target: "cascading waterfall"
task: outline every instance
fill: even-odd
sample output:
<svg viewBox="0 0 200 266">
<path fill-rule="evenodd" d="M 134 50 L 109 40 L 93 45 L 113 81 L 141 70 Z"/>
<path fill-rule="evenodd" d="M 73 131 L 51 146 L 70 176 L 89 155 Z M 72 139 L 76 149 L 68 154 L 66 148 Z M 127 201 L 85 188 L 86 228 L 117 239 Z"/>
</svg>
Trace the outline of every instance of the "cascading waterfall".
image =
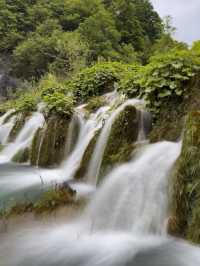
<svg viewBox="0 0 200 266">
<path fill-rule="evenodd" d="M 1 260 L 0 265 L 5 266 L 58 266 L 132 266 L 200 266 L 200 249 L 180 241 L 172 239 L 165 235 L 162 236 L 167 212 L 167 178 L 180 152 L 181 147 L 181 143 L 160 142 L 149 146 L 139 153 L 134 161 L 123 165 L 113 171 L 92 200 L 84 215 L 77 221 L 68 225 L 31 228 L 14 234 L 2 236 L 2 243 L 0 246 L 0 252 Z"/>
<path fill-rule="evenodd" d="M 16 116 L 13 116 L 8 120 L 9 121 L 0 125 L 0 142 L 3 146 L 4 145 L 6 144 L 10 133 L 14 125 L 16 120 Z"/>
<path fill-rule="evenodd" d="M 167 236 L 166 227 L 168 216 L 168 178 L 181 150 L 181 143 L 161 142 L 156 144 L 140 145 L 140 148 L 134 156 L 133 160 L 114 168 L 104 180 L 100 187 L 95 191 L 93 186 L 94 194 L 82 215 L 70 224 L 54 224 L 24 228 L 17 232 L 0 233 L 1 240 L 0 251 L 0 266 L 107 266 L 200 266 L 200 252 L 199 248 L 171 238 Z M 96 182 L 104 153 L 113 123 L 120 112 L 128 105 L 134 105 L 139 109 L 140 119 L 138 141 L 143 142 L 151 124 L 149 114 L 139 107 L 143 103 L 139 100 L 128 100 L 111 113 L 112 107 L 117 102 L 115 93 L 106 94 L 108 105 L 100 108 L 97 112 L 92 114 L 86 120 L 83 110 L 85 106 L 77 107 L 75 117 L 71 121 L 66 150 L 66 159 L 60 169 L 46 170 L 28 168 L 32 172 L 37 171 L 44 174 L 44 182 L 46 186 L 53 180 L 60 182 L 72 179 L 76 171 L 79 167 L 85 151 L 88 145 L 99 129 L 103 128 L 98 139 L 89 168 L 88 175 L 90 183 L 96 185 Z M 36 112 L 27 121 L 14 142 L 9 144 L 1 153 L 0 162 L 8 162 L 19 151 L 29 146 L 37 129 L 44 126 L 44 119 L 43 114 Z M 10 173 L 0 178 L 0 201 L 2 196 L 7 199 L 17 191 L 31 191 L 31 186 L 37 189 L 41 178 L 32 175 L 31 178 L 27 178 L 27 169 L 20 173 L 12 177 L 12 182 L 7 183 Z M 71 150 L 76 122 L 80 129 L 74 149 Z M 0 137 L 1 131 L 6 116 L 0 122 Z M 86 185 L 84 193 L 92 190 Z M 73 188 L 77 189 L 80 184 L 72 184 Z M 1 164 L 1 170 L 9 166 Z M 58 175 L 56 170 L 61 170 Z M 20 166 L 12 165 L 16 168 Z M 9 193 L 5 192 L 6 188 Z"/>
<path fill-rule="evenodd" d="M 119 230 L 132 231 L 135 233 L 160 233 L 163 231 L 163 227 L 167 214 L 167 177 L 172 166 L 180 153 L 181 147 L 181 143 L 162 142 L 147 146 L 142 153 L 133 161 L 118 167 L 110 173 L 111 174 L 104 179 L 106 180 L 91 203 L 88 209 L 87 217 L 90 217 L 93 229 L 96 230 L 100 229 L 105 230 Z"/>
<path fill-rule="evenodd" d="M 72 179 L 81 162 L 81 160 L 87 147 L 97 130 L 102 127 L 102 122 L 105 116 L 105 115 L 109 108 L 108 106 L 104 106 L 106 107 L 102 107 L 95 113 L 90 115 L 89 119 L 85 121 L 83 116 L 80 113 L 80 132 L 78 138 L 77 143 L 72 153 L 71 154 L 63 164 L 62 168 L 63 174 L 63 178 L 66 180 Z"/>
<path fill-rule="evenodd" d="M 133 100 L 128 100 L 123 104 L 118 107 L 111 115 L 109 119 L 107 120 L 98 140 L 94 150 L 94 154 L 89 165 L 88 171 L 86 175 L 87 177 L 88 182 L 94 185 L 96 185 L 99 174 L 100 169 L 104 153 L 106 146 L 112 127 L 113 124 L 115 120 L 120 113 L 126 106 L 131 105 L 135 106 L 143 104 L 143 101 L 136 99 L 131 99 Z"/>
<path fill-rule="evenodd" d="M 35 133 L 36 132 L 38 128 L 42 127 L 44 123 L 44 118 L 42 114 L 37 112 L 36 111 L 28 120 L 25 124 L 21 131 L 19 133 L 16 139 L 13 143 L 8 144 L 8 146 L 4 148 L 0 155 L 0 163 L 2 163 L 9 162 L 17 152 L 26 148 L 30 146 Z"/>
</svg>

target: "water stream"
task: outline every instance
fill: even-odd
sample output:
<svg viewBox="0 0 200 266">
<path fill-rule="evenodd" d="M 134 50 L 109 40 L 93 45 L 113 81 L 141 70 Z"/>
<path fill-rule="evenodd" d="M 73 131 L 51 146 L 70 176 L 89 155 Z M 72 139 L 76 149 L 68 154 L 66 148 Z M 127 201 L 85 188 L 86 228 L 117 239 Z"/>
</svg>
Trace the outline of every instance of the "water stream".
<svg viewBox="0 0 200 266">
<path fill-rule="evenodd" d="M 36 226 L 30 222 L 29 227 L 23 226 L 16 231 L 0 233 L 0 266 L 200 266 L 200 248 L 167 236 L 166 226 L 168 218 L 168 189 L 170 173 L 181 151 L 181 143 L 163 142 L 142 145 L 132 160 L 114 168 L 104 179 L 103 183 L 95 190 L 98 175 L 103 155 L 109 136 L 111 128 L 118 114 L 128 105 L 142 105 L 139 100 L 131 100 L 124 103 L 111 113 L 112 104 L 102 107 L 87 118 L 82 110 L 83 106 L 76 111 L 76 119 L 72 122 L 68 142 L 66 148 L 66 157 L 59 169 L 40 169 L 25 165 L 18 165 L 10 162 L 13 156 L 20 150 L 29 146 L 37 129 L 44 125 L 44 116 L 38 112 L 33 114 L 27 121 L 14 142 L 7 145 L 0 154 L 0 204 L 11 202 L 13 197 L 20 202 L 25 198 L 36 199 L 45 186 L 49 186 L 52 182 L 60 182 L 72 179 L 81 162 L 84 153 L 93 136 L 102 128 L 89 166 L 88 175 L 91 184 L 80 184 L 72 181 L 71 186 L 85 194 L 91 193 L 90 200 L 86 207 L 76 219 L 71 222 L 67 221 L 61 224 L 40 224 Z M 146 131 L 149 126 L 149 116 L 144 112 L 140 112 L 141 116 L 138 141 L 143 141 L 146 136 Z M 71 150 L 75 120 L 79 125 L 79 132 L 75 146 Z M 115 94 L 106 95 L 111 102 L 115 101 Z M 5 116 L 0 125 L 0 134 Z"/>
</svg>

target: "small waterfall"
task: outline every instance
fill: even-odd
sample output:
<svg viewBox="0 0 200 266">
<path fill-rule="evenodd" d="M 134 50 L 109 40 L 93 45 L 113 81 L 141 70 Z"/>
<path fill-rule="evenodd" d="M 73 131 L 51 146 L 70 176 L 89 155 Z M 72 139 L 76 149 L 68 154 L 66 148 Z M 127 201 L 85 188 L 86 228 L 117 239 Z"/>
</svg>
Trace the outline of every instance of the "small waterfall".
<svg viewBox="0 0 200 266">
<path fill-rule="evenodd" d="M 16 116 L 13 116 L 8 120 L 9 121 L 0 125 L 0 144 L 4 145 L 6 144 L 10 133 L 14 125 L 16 120 Z"/>
<path fill-rule="evenodd" d="M 142 110 L 138 110 L 140 118 L 139 125 L 139 131 L 138 138 L 138 142 L 142 142 L 146 140 L 147 138 L 148 133 L 151 131 L 152 123 L 151 114 L 146 111 L 141 109 Z"/>
<path fill-rule="evenodd" d="M 75 113 L 72 118 L 69 126 L 67 139 L 65 147 L 65 156 L 67 157 L 71 153 L 73 149 L 76 144 L 78 136 L 77 137 L 78 132 L 76 131 L 80 131 L 80 128 L 82 128 L 83 121 L 82 117 L 78 115 Z"/>
<path fill-rule="evenodd" d="M 42 129 L 40 141 L 38 151 L 36 164 L 37 168 L 39 166 L 39 162 L 41 154 L 41 151 L 42 145 L 44 141 L 46 131 L 47 127 L 47 124 L 45 124 Z"/>
<path fill-rule="evenodd" d="M 80 125 L 81 125 L 79 134 L 76 146 L 71 154 L 63 164 L 62 167 L 63 174 L 63 178 L 66 180 L 72 179 L 76 171 L 80 165 L 81 161 L 85 151 L 94 135 L 98 129 L 102 127 L 102 123 L 106 113 L 110 107 L 106 106 L 105 107 L 101 107 L 96 113 L 90 115 L 89 119 L 85 121 L 85 120 L 82 113 L 79 113 L 79 118 L 81 121 Z"/>
<path fill-rule="evenodd" d="M 25 124 L 21 131 L 19 133 L 16 139 L 13 143 L 8 144 L 8 146 L 4 148 L 2 152 L 0 154 L 0 163 L 4 163 L 10 161 L 16 153 L 30 146 L 32 141 L 32 140 L 37 129 L 43 126 L 44 122 L 44 118 L 42 114 L 35 112 L 37 113 L 33 113 L 33 114 Z"/>
<path fill-rule="evenodd" d="M 180 153 L 181 147 L 181 143 L 162 142 L 150 145 L 140 154 L 139 154 L 137 159 L 129 163 L 123 165 L 117 168 L 107 177 L 105 182 L 96 195 L 88 209 L 87 215 L 91 220 L 93 230 L 123 230 L 136 233 L 149 233 L 160 234 L 163 230 L 167 213 L 167 189 L 168 179 L 167 179 L 169 172 Z"/>
<path fill-rule="evenodd" d="M 12 109 L 8 111 L 6 113 L 0 117 L 0 126 L 4 123 L 5 119 L 15 111 Z"/>
<path fill-rule="evenodd" d="M 101 165 L 104 153 L 106 146 L 112 127 L 113 124 L 118 115 L 122 112 L 125 107 L 129 105 L 133 105 L 134 106 L 143 104 L 143 101 L 136 99 L 132 99 L 134 100 L 128 100 L 123 104 L 118 107 L 112 114 L 108 120 L 107 120 L 98 140 L 94 150 L 94 154 L 89 165 L 87 176 L 88 182 L 94 185 L 96 185 Z"/>
</svg>

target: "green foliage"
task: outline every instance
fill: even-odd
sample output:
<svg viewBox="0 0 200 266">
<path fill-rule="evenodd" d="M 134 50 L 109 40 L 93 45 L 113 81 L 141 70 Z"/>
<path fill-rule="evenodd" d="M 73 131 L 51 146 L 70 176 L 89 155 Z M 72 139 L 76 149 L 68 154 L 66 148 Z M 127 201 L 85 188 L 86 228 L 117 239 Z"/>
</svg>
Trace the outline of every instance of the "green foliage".
<svg viewBox="0 0 200 266">
<path fill-rule="evenodd" d="M 101 95 L 110 91 L 114 90 L 115 86 L 115 83 L 118 82 L 125 72 L 130 68 L 132 68 L 132 66 L 127 65 L 120 63 L 115 62 L 111 63 L 112 62 L 107 62 L 105 63 L 98 63 L 96 64 L 92 67 L 86 68 L 77 75 L 73 79 L 70 84 L 71 90 L 73 91 L 75 98 L 78 102 L 82 102 L 86 101 L 91 97 L 93 97 Z"/>
<path fill-rule="evenodd" d="M 100 59 L 107 60 L 113 60 L 131 63 L 138 59 L 138 55 L 142 59 L 148 56 L 144 52 L 160 37 L 162 30 L 162 25 L 161 20 L 148 0 L 132 0 L 128 1 L 124 0 L 105 1 L 97 0 L 54 0 L 50 1 L 38 0 L 14 0 L 12 1 L 0 0 L 0 53 L 13 55 L 12 60 L 13 60 L 12 69 L 15 75 L 24 79 L 29 79 L 33 77 L 38 79 L 49 71 L 53 72 L 58 75 L 65 75 L 79 69 L 86 64 Z"/>
<path fill-rule="evenodd" d="M 199 40 L 195 42 L 194 42 L 192 47 L 192 51 L 198 55 L 199 57 L 200 55 L 200 40 Z"/>
<path fill-rule="evenodd" d="M 41 92 L 41 98 L 43 102 L 47 104 L 46 108 L 48 112 L 48 113 L 53 114 L 51 113 L 59 114 L 66 117 L 71 117 L 73 110 L 74 102 L 73 95 L 68 92 L 67 88 L 67 84 L 61 82 L 57 80 L 57 78 L 51 74 L 50 74 L 46 77 L 40 82 L 39 89 Z"/>
<path fill-rule="evenodd" d="M 87 61 L 88 51 L 87 45 L 82 41 L 80 35 L 76 32 L 63 32 L 57 20 L 51 20 L 46 21 L 42 24 L 37 27 L 35 32 L 29 36 L 26 40 L 20 43 L 14 51 L 13 56 L 13 73 L 19 77 L 30 79 L 34 77 L 38 79 L 50 69 L 53 72 L 62 76 L 66 75 L 71 72 L 78 70 L 85 65 Z"/>
<path fill-rule="evenodd" d="M 36 93 L 32 92 L 34 93 L 28 93 L 21 97 L 15 101 L 15 110 L 18 112 L 29 112 L 36 111 L 37 109 L 37 105 L 39 102 L 39 97 L 37 91 Z"/>
<path fill-rule="evenodd" d="M 163 103 L 172 99 L 182 99 L 186 93 L 187 85 L 188 81 L 190 81 L 200 69 L 200 60 L 188 50 L 175 50 L 173 49 L 167 53 L 158 55 L 151 58 L 150 64 L 140 68 L 127 76 L 121 81 L 119 88 L 129 96 L 136 97 L 142 97 L 146 100 L 147 106 L 154 114 L 158 113 Z"/>
<path fill-rule="evenodd" d="M 85 20 L 85 22 L 80 25 L 79 30 L 83 37 L 89 44 L 90 49 L 92 58 L 91 59 L 95 61 L 96 60 L 100 57 L 107 59 L 115 57 L 117 47 L 119 46 L 120 34 L 117 30 L 115 26 L 115 23 L 113 19 L 111 14 L 107 11 L 103 9 L 98 12 L 92 16 Z"/>
</svg>

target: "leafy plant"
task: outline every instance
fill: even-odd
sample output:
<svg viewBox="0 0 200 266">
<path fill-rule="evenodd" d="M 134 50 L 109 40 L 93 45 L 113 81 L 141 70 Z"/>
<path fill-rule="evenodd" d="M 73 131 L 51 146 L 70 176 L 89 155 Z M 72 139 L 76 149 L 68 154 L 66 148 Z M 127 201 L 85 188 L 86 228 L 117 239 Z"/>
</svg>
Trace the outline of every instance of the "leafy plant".
<svg viewBox="0 0 200 266">
<path fill-rule="evenodd" d="M 200 71 L 200 60 L 190 51 L 185 49 L 181 50 L 172 49 L 168 52 L 164 54 L 160 54 L 152 57 L 149 64 L 134 71 L 130 73 L 122 80 L 120 84 L 119 89 L 125 93 L 130 97 L 136 97 L 145 98 L 147 106 L 155 115 L 159 112 L 160 108 L 164 102 L 174 99 L 182 99 L 185 95 L 187 91 L 187 85 L 190 80 Z"/>
<path fill-rule="evenodd" d="M 70 86 L 72 91 L 73 91 L 75 98 L 78 102 L 85 102 L 91 97 L 93 97 L 98 96 L 113 90 L 115 89 L 115 85 L 125 73 L 125 72 L 129 70 L 130 67 L 131 70 L 133 66 L 115 62 L 106 62 L 104 63 L 98 63 L 91 67 L 86 68 L 75 76 L 73 80 L 71 81 Z"/>
</svg>

